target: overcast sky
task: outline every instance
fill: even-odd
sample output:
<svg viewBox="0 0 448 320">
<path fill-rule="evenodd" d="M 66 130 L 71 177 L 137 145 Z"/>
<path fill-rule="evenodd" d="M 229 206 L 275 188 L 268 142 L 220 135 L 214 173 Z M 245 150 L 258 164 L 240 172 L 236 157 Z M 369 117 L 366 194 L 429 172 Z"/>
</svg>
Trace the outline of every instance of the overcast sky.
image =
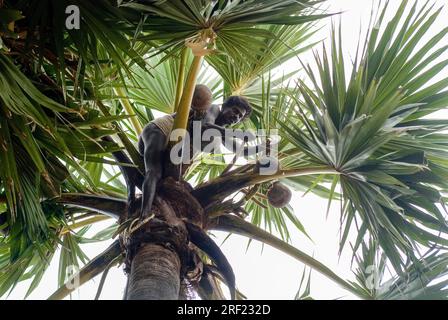
<svg viewBox="0 0 448 320">
<path fill-rule="evenodd" d="M 298 289 L 304 265 L 268 246 L 262 247 L 259 243 L 253 242 L 247 251 L 247 239 L 237 236 L 231 236 L 221 247 L 228 258 L 235 271 L 238 289 L 244 293 L 249 299 L 293 299 Z M 321 261 L 343 278 L 354 279 L 350 269 L 351 251 L 347 249 L 339 260 L 338 254 L 339 232 L 339 204 L 335 202 L 327 219 L 326 214 L 327 201 L 312 195 L 302 197 L 302 193 L 295 193 L 291 204 L 297 216 L 305 227 L 313 242 L 291 227 L 293 239 L 292 244 Z M 344 50 L 353 56 L 356 48 L 360 24 L 366 26 L 370 18 L 372 2 L 378 4 L 377 0 L 329 0 L 328 4 L 331 12 L 343 12 L 341 16 Z M 311 295 L 318 299 L 350 298 L 353 296 L 322 276 L 313 271 L 311 283 Z M 114 268 L 110 271 L 100 299 L 122 299 L 126 277 L 121 268 Z M 30 297 L 34 299 L 46 299 L 57 287 L 58 258 L 55 258 L 47 273 L 44 277 L 40 285 Z M 100 277 L 98 277 L 84 285 L 72 295 L 72 299 L 94 299 Z M 98 244 L 86 245 L 82 247 L 91 259 L 106 248 L 111 242 L 104 242 Z M 27 283 L 18 286 L 8 299 L 22 299 L 28 287 Z M 439 31 L 446 26 L 446 19 L 440 18 L 432 33 Z M 96 231 L 114 223 L 110 220 L 92 228 L 92 235 Z M 391 0 L 389 13 L 393 13 L 395 8 L 399 6 L 402 0 Z M 329 35 L 329 28 L 324 28 L 317 37 L 321 39 Z M 219 244 L 223 241 L 224 235 L 216 232 L 216 239 Z M 289 69 L 295 66 L 298 62 L 291 62 L 285 67 Z M 439 0 L 434 2 L 442 4 L 446 1 Z M 447 77 L 446 72 L 439 77 Z M 310 55 L 305 55 L 306 60 Z M 447 12 L 445 8 L 445 18 Z"/>
</svg>

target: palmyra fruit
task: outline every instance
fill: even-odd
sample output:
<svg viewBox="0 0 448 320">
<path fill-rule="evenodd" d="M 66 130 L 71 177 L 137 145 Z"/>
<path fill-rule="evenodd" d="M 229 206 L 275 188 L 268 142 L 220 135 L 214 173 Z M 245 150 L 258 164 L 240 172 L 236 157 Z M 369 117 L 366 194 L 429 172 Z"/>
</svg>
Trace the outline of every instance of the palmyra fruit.
<svg viewBox="0 0 448 320">
<path fill-rule="evenodd" d="M 282 208 L 286 206 L 290 201 L 292 197 L 292 193 L 290 189 L 283 184 L 279 182 L 275 182 L 268 191 L 267 193 L 268 201 L 270 205 L 276 208 Z"/>
</svg>

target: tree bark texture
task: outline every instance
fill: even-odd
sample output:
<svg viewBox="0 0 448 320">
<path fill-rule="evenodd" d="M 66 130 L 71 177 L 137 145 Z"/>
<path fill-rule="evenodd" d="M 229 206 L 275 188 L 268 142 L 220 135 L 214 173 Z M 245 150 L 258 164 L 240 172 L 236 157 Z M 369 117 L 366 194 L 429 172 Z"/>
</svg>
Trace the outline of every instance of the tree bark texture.
<svg viewBox="0 0 448 320">
<path fill-rule="evenodd" d="M 129 284 L 127 290 L 127 300 L 176 300 L 179 298 L 180 284 L 180 275 L 181 263 L 177 253 L 161 245 L 148 243 L 141 246 L 135 256 L 132 262 L 129 278 Z"/>
</svg>

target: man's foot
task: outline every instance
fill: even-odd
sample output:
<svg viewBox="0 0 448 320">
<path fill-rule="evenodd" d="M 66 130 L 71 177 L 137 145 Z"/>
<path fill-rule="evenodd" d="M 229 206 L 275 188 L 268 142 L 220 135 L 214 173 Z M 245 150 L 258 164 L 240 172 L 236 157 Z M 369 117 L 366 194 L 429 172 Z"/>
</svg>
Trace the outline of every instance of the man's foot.
<svg viewBox="0 0 448 320">
<path fill-rule="evenodd" d="M 142 204 L 142 207 L 140 209 L 140 214 L 139 212 L 140 220 L 142 221 L 149 217 L 151 214 L 151 208 L 153 206 L 146 206 L 146 209 Z"/>
</svg>

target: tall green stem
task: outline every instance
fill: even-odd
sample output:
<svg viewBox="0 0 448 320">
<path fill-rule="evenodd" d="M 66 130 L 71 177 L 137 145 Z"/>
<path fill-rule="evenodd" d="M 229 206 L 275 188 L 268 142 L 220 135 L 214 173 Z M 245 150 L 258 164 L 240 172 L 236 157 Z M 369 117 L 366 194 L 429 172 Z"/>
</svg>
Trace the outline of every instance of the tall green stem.
<svg viewBox="0 0 448 320">
<path fill-rule="evenodd" d="M 192 63 L 187 79 L 185 87 L 178 108 L 176 117 L 174 123 L 173 130 L 178 129 L 186 129 L 191 105 L 196 84 L 203 58 L 202 56 L 195 56 Z"/>
<path fill-rule="evenodd" d="M 181 54 L 181 58 L 179 68 L 179 72 L 177 82 L 176 90 L 176 94 L 174 108 L 175 112 L 177 112 L 180 103 L 184 88 L 185 80 L 185 72 L 188 54 L 188 48 L 184 48 L 184 49 Z"/>
</svg>

